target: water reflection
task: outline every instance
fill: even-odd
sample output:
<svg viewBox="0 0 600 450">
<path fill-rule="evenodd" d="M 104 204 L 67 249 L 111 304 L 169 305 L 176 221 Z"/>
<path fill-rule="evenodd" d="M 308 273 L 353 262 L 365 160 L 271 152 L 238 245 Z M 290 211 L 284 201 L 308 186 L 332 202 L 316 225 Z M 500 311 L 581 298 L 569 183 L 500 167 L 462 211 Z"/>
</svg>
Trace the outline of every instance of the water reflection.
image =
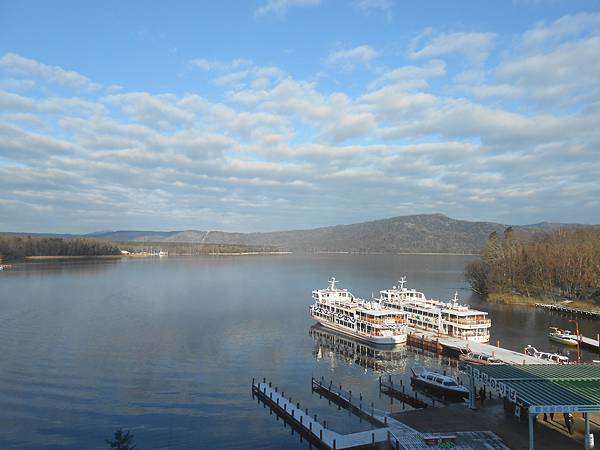
<svg viewBox="0 0 600 450">
<path fill-rule="evenodd" d="M 357 364 L 376 373 L 391 372 L 402 372 L 406 370 L 407 366 L 406 360 L 408 352 L 406 345 L 386 346 L 381 346 L 376 344 L 363 342 L 346 335 L 339 334 L 319 324 L 316 324 L 311 327 L 309 332 L 313 339 L 314 347 L 313 354 L 317 359 L 321 359 L 335 357 L 343 359 L 349 362 Z"/>
</svg>

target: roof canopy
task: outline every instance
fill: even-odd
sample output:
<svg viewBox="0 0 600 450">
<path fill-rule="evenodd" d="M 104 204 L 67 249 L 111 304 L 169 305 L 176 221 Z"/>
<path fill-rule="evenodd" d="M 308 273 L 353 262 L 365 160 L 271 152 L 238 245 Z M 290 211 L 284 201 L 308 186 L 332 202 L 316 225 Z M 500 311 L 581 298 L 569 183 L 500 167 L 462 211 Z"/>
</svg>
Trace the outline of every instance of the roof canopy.
<svg viewBox="0 0 600 450">
<path fill-rule="evenodd" d="M 516 366 L 512 365 L 494 366 L 481 366 L 467 365 L 467 371 L 475 379 L 513 401 L 526 405 L 531 413 L 554 412 L 600 412 L 600 365 L 596 364 L 562 365 L 535 365 Z"/>
</svg>

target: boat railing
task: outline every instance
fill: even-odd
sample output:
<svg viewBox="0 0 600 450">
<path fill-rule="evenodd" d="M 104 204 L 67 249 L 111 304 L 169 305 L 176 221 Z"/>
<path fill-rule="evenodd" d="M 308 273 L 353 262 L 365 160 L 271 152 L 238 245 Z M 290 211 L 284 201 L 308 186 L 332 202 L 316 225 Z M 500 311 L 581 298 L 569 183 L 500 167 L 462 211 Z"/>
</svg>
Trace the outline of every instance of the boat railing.
<svg viewBox="0 0 600 450">
<path fill-rule="evenodd" d="M 407 321 L 403 318 L 378 319 L 361 317 L 360 316 L 356 318 L 360 322 L 382 325 L 403 324 L 407 323 Z"/>
<path fill-rule="evenodd" d="M 469 319 L 446 319 L 448 322 L 456 324 L 465 325 L 487 325 L 491 324 L 491 319 L 477 319 L 473 320 Z"/>
</svg>

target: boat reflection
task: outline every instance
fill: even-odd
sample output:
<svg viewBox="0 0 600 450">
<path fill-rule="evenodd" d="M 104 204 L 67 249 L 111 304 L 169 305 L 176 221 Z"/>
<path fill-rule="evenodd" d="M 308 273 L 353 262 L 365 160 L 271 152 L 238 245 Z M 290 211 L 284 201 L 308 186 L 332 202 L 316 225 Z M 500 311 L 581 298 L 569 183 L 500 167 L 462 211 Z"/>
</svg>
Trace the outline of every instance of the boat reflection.
<svg viewBox="0 0 600 450">
<path fill-rule="evenodd" d="M 313 337 L 314 347 L 313 354 L 317 359 L 328 358 L 337 358 L 342 359 L 348 362 L 357 364 L 365 368 L 378 372 L 405 371 L 407 367 L 407 357 L 408 351 L 406 345 L 389 346 L 363 342 L 346 335 L 339 334 L 319 324 L 315 324 L 310 329 L 309 334 Z"/>
</svg>

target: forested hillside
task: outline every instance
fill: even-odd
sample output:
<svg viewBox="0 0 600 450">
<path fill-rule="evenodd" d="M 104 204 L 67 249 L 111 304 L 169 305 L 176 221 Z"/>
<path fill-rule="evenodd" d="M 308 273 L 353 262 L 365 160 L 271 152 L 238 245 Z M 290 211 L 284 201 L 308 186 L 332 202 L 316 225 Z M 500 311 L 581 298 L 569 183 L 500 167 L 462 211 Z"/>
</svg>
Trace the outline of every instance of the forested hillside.
<svg viewBox="0 0 600 450">
<path fill-rule="evenodd" d="M 506 293 L 532 297 L 578 300 L 600 300 L 600 229 L 591 227 L 576 229 L 559 228 L 553 231 L 533 235 L 519 233 L 509 227 L 502 233 L 491 233 L 480 259 L 467 266 L 466 275 L 474 291 L 484 294 Z"/>
<path fill-rule="evenodd" d="M 0 235 L 0 259 L 13 259 L 22 258 L 30 256 L 88 256 L 111 255 L 119 255 L 121 250 L 112 243 L 104 240 L 85 238 L 67 238 L 45 237 L 38 237 L 14 235 Z"/>
<path fill-rule="evenodd" d="M 115 240 L 129 240 L 141 242 L 175 242 L 276 247 L 281 250 L 308 252 L 328 251 L 333 252 L 374 252 L 387 253 L 410 252 L 467 253 L 480 253 L 489 234 L 494 231 L 501 232 L 507 225 L 487 222 L 475 222 L 453 219 L 440 214 L 422 215 L 405 216 L 347 225 L 341 225 L 305 230 L 297 230 L 257 233 L 234 233 L 218 231 L 202 231 L 192 230 L 177 232 L 130 232 L 124 231 L 106 232 L 95 236 Z"/>
</svg>

